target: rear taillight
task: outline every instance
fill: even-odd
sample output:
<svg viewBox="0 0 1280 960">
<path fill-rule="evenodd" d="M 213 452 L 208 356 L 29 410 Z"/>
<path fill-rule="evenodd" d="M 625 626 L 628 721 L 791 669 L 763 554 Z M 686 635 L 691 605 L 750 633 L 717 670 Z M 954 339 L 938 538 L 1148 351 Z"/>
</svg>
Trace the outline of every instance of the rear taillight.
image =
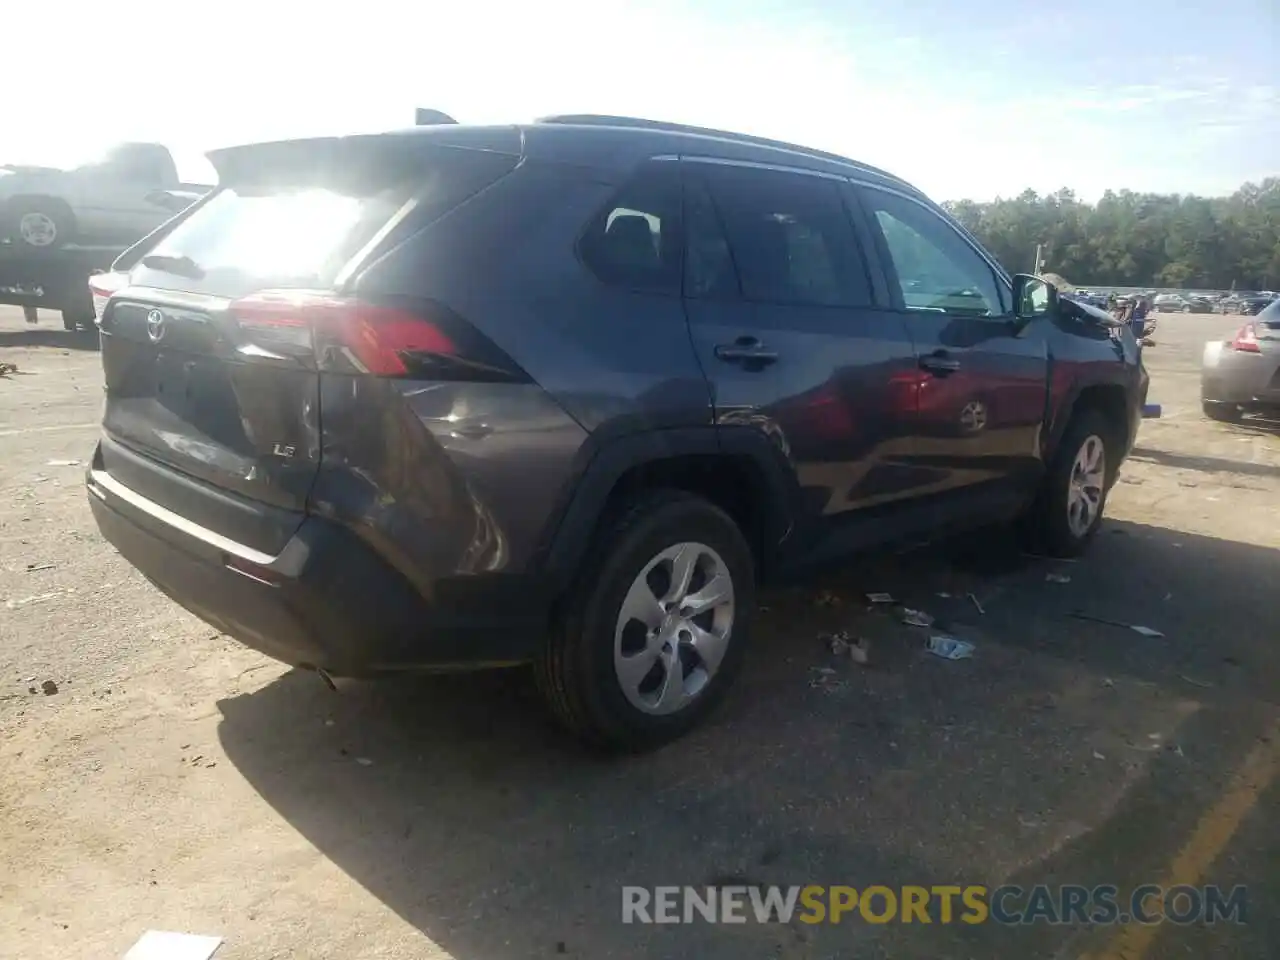
<svg viewBox="0 0 1280 960">
<path fill-rule="evenodd" d="M 1256 329 L 1254 323 L 1246 323 L 1238 332 L 1235 339 L 1231 343 L 1231 348 L 1236 351 L 1260 353 L 1261 349 L 1256 334 Z"/>
<path fill-rule="evenodd" d="M 129 275 L 122 273 L 112 273 L 93 274 L 89 279 L 88 284 L 93 305 L 95 318 L 101 321 L 108 301 L 113 294 L 127 285 Z"/>
<path fill-rule="evenodd" d="M 322 366 L 333 366 L 332 353 L 338 352 L 352 371 L 385 377 L 412 376 L 416 364 L 426 358 L 454 356 L 456 350 L 453 342 L 433 320 L 412 310 L 363 302 L 317 291 L 265 290 L 234 302 L 228 310 L 253 345 L 269 350 L 274 348 L 296 356 L 306 351 Z"/>
</svg>

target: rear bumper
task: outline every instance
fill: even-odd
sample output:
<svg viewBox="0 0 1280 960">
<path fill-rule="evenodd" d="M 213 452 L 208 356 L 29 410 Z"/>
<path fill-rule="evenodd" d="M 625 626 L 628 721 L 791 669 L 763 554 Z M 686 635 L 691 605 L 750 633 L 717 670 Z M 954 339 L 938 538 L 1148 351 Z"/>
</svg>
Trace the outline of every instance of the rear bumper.
<svg viewBox="0 0 1280 960">
<path fill-rule="evenodd" d="M 1248 353 L 1232 350 L 1223 342 L 1211 341 L 1205 345 L 1202 360 L 1201 393 L 1203 401 L 1222 402 L 1246 405 L 1255 403 L 1269 405 L 1280 404 L 1280 387 L 1276 386 L 1277 369 L 1274 357 L 1267 354 Z"/>
<path fill-rule="evenodd" d="M 127 488 L 100 469 L 87 474 L 90 506 L 102 534 L 127 560 L 173 600 L 220 631 L 257 650 L 289 664 L 323 668 L 338 676 L 361 676 L 394 671 L 469 669 L 518 663 L 533 657 L 546 626 L 545 591 L 521 577 L 471 576 L 435 581 L 424 593 L 347 528 L 322 518 L 307 517 L 278 556 L 266 556 L 182 519 Z"/>
</svg>

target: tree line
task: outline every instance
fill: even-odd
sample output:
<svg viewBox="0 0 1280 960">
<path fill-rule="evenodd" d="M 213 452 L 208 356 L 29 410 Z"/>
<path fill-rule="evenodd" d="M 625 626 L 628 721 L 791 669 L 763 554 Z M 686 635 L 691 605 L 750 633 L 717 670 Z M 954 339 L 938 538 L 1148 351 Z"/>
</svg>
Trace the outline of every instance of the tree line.
<svg viewBox="0 0 1280 960">
<path fill-rule="evenodd" d="M 1036 244 L 1042 244 L 1043 272 L 1054 272 L 1077 286 L 1122 286 L 1220 290 L 1280 290 L 1280 177 L 1270 177 L 1258 184 L 1246 183 L 1229 197 L 1205 198 L 1197 196 L 1108 191 L 1095 205 L 1082 202 L 1067 188 L 1042 197 L 1030 189 L 1015 198 L 983 203 L 966 200 L 948 202 L 945 207 L 1012 272 L 1033 272 Z"/>
</svg>

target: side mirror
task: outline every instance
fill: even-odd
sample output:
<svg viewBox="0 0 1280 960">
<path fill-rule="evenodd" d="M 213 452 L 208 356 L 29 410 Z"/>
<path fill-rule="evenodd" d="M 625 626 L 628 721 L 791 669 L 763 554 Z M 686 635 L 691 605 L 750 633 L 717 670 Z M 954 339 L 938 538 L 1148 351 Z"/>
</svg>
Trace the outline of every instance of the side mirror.
<svg viewBox="0 0 1280 960">
<path fill-rule="evenodd" d="M 1054 313 L 1058 305 L 1058 291 L 1052 284 L 1036 276 L 1027 274 L 1018 274 L 1013 277 L 1013 310 L 1016 324 L 1020 327 L 1024 327 L 1038 317 Z"/>
</svg>

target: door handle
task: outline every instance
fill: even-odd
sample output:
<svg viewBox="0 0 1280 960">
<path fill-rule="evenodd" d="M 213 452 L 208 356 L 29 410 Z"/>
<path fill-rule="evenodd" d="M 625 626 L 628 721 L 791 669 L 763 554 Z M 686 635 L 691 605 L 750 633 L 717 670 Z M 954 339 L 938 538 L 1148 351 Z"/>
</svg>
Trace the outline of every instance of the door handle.
<svg viewBox="0 0 1280 960">
<path fill-rule="evenodd" d="M 921 368 L 934 373 L 940 376 L 944 376 L 959 370 L 961 366 L 960 361 L 941 350 L 932 354 L 921 356 L 918 362 Z"/>
<path fill-rule="evenodd" d="M 714 353 L 717 358 L 729 362 L 735 362 L 753 366 L 764 366 L 777 361 L 779 357 L 777 352 L 767 348 L 755 337 L 740 337 L 731 344 L 719 344 L 714 349 Z"/>
</svg>

